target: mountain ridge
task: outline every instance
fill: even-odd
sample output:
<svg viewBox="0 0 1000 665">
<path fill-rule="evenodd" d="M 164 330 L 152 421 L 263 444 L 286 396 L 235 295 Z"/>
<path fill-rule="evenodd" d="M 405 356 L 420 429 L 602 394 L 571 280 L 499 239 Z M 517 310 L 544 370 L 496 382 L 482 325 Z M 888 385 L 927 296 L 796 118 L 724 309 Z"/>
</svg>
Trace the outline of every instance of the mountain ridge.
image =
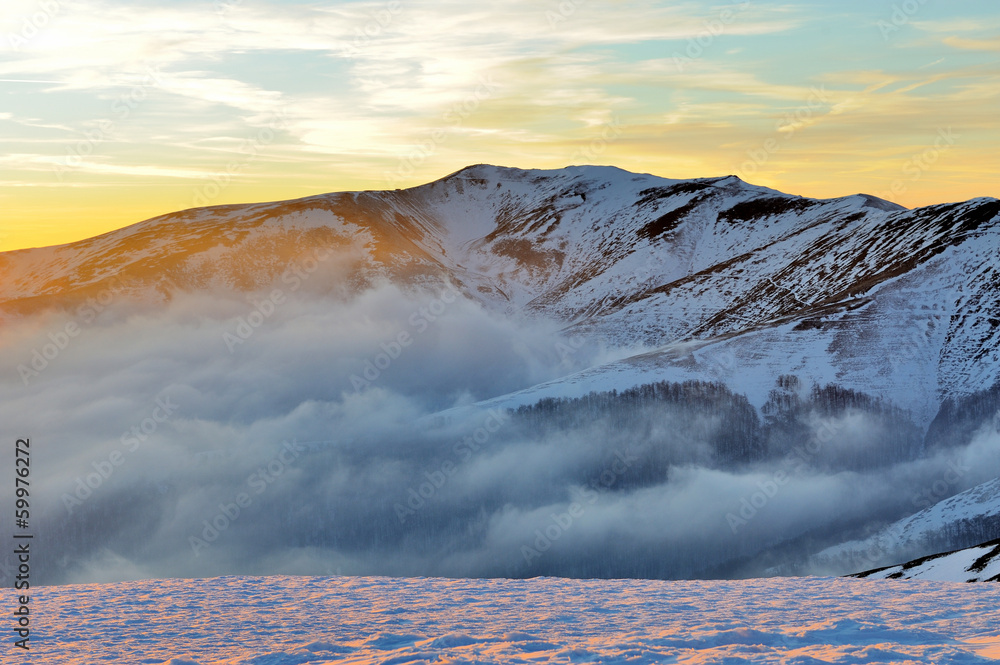
<svg viewBox="0 0 1000 665">
<path fill-rule="evenodd" d="M 798 371 L 815 383 L 837 382 L 903 404 L 926 426 L 944 397 L 984 391 L 1000 378 L 1000 273 L 993 259 L 1000 253 L 1000 201 L 987 197 L 909 210 L 865 193 L 817 201 L 746 183 L 735 176 L 676 180 L 604 166 L 575 166 L 552 170 L 527 170 L 479 164 L 413 188 L 332 193 L 276 202 L 196 208 L 163 215 L 82 242 L 0 254 L 0 316 L 16 316 L 53 308 L 68 308 L 115 286 L 127 296 L 168 300 L 176 293 L 220 289 L 252 293 L 266 288 L 317 247 L 333 248 L 346 258 L 324 287 L 357 291 L 381 281 L 430 290 L 450 283 L 497 315 L 537 316 L 559 320 L 566 331 L 619 348 L 638 347 L 642 352 L 628 363 L 649 366 L 654 377 L 704 378 L 697 354 L 677 354 L 678 343 L 712 348 L 738 360 L 725 372 L 759 407 L 777 375 Z M 756 385 L 735 375 L 741 373 L 763 377 Z M 927 386 L 910 396 L 914 382 Z"/>
<path fill-rule="evenodd" d="M 658 543 L 647 560 L 623 554 L 612 567 L 585 556 L 564 567 L 553 557 L 541 567 L 466 563 L 490 574 L 729 575 L 805 569 L 816 552 L 859 538 L 912 513 L 909 491 L 926 485 L 940 499 L 995 476 L 995 438 L 977 434 L 1000 405 L 1000 202 L 990 198 L 910 210 L 862 194 L 821 201 L 783 194 L 729 177 L 677 181 L 600 166 L 539 171 L 476 166 L 419 187 L 404 190 L 331 193 L 287 201 L 185 210 L 72 245 L 0 254 L 0 325 L 12 324 L 9 390 L 16 404 L 31 377 L 26 358 L 40 366 L 60 340 L 56 325 L 93 324 L 61 365 L 30 389 L 79 382 L 72 367 L 96 352 L 131 386 L 134 361 L 148 377 L 146 337 L 164 333 L 163 355 L 174 354 L 173 329 L 200 348 L 178 391 L 220 395 L 216 421 L 278 419 L 292 406 L 310 423 L 303 440 L 325 442 L 342 402 L 352 414 L 365 404 L 405 402 L 405 441 L 391 447 L 415 488 L 430 454 L 452 464 L 462 455 L 435 438 L 483 420 L 482 409 L 519 413 L 510 431 L 493 439 L 475 464 L 492 462 L 494 446 L 519 459 L 521 445 L 545 451 L 548 461 L 530 468 L 539 474 L 559 459 L 570 465 L 555 485 L 540 481 L 520 513 L 504 507 L 523 493 L 501 472 L 479 501 L 530 535 L 578 483 L 601 475 L 605 457 L 639 443 L 642 467 L 612 483 L 603 496 L 621 509 L 651 496 L 662 524 L 687 522 L 668 497 L 696 496 L 702 520 L 689 528 L 693 540 L 668 545 L 667 532 L 636 520 L 637 542 Z M 220 448 L 213 434 L 197 445 L 214 463 L 247 464 L 242 437 Z M 381 517 L 359 502 L 357 528 L 375 538 Z M 396 538 L 426 540 L 396 512 L 387 514 Z M 839 511 L 800 498 L 817 496 L 819 482 L 842 504 Z M 458 516 L 475 514 L 457 484 L 448 489 Z M 974 468 L 954 483 L 943 475 L 951 458 Z M 427 549 L 424 563 L 406 563 L 410 571 L 437 570 L 439 558 Z M 133 354 L 119 359 L 106 340 L 127 339 Z M 422 513 L 458 525 L 441 504 Z M 100 503 L 95 519 L 113 515 L 118 503 Z M 365 444 L 344 440 L 361 460 L 368 459 Z M 420 433 L 423 449 L 409 445 L 411 431 Z M 835 568 L 837 575 L 874 565 Z M 263 327 L 252 348 L 241 344 Z M 233 375 L 259 377 L 232 385 Z"/>
</svg>

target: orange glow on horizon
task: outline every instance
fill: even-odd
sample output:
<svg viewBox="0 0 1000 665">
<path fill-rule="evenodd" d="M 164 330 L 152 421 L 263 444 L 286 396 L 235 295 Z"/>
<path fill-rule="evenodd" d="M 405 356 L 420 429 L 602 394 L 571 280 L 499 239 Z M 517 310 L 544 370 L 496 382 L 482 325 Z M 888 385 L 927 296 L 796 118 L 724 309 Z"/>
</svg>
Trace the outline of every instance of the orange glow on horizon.
<svg viewBox="0 0 1000 665">
<path fill-rule="evenodd" d="M 202 205 L 246 204 L 293 199 L 332 192 L 387 188 L 384 182 L 345 177 L 341 179 L 293 183 L 282 177 L 274 185 L 234 184 L 209 201 L 194 198 L 201 185 L 171 186 L 74 187 L 65 189 L 24 187 L 6 193 L 2 227 L 0 231 L 0 252 L 70 243 L 90 238 L 158 216 Z M 717 168 L 677 175 L 641 159 L 635 159 L 621 168 L 671 178 L 717 177 L 735 172 L 751 184 L 769 187 L 789 194 L 821 199 L 864 193 L 885 198 L 910 208 L 966 200 L 982 196 L 996 195 L 985 174 L 977 179 L 971 173 L 958 180 L 913 183 L 902 172 L 855 182 L 845 178 L 821 181 L 810 171 L 791 172 L 780 175 L 740 173 L 740 168 Z M 475 162 L 443 167 L 420 178 L 418 173 L 398 185 L 405 188 L 430 182 Z M 559 168 L 566 165 L 545 164 L 526 168 Z M 892 189 L 894 185 L 903 192 L 894 196 Z"/>
</svg>

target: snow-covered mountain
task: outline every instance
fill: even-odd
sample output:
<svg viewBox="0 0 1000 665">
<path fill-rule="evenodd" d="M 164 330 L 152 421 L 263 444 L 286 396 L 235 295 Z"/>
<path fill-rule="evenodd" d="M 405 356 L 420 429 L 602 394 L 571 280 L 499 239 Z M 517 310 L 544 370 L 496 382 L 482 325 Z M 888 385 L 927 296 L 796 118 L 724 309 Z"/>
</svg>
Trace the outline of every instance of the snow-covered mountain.
<svg viewBox="0 0 1000 665">
<path fill-rule="evenodd" d="M 987 541 L 1000 532 L 953 532 L 970 510 L 918 519 L 888 540 L 884 559 L 855 561 L 850 553 L 818 562 L 809 558 L 996 476 L 1000 422 L 1000 201 L 988 198 L 910 210 L 864 195 L 820 201 L 791 196 L 728 177 L 680 181 L 595 166 L 541 172 L 475 165 L 431 184 L 406 190 L 336 193 L 290 201 L 194 209 L 167 215 L 79 243 L 0 254 L 0 325 L 4 325 L 0 409 L 9 425 L 55 441 L 48 527 L 61 544 L 45 564 L 54 581 L 93 580 L 109 556 L 157 576 L 324 571 L 335 565 L 362 575 L 689 577 L 755 576 L 767 572 L 844 574 Z M 188 538 L 230 498 L 260 488 L 249 479 L 292 438 L 311 456 L 211 553 L 189 552 Z M 587 518 L 543 558 L 552 518 L 560 531 L 584 486 Z M 465 294 L 425 335 L 411 321 L 439 301 L 447 284 Z M 255 564 L 300 559 L 260 534 L 270 519 L 287 529 L 292 548 L 314 547 L 296 564 Z M 146 413 L 168 394 L 186 413 L 161 427 Z M 139 422 L 158 440 L 132 456 L 129 443 Z M 286 302 L 266 326 L 261 300 L 279 291 Z M 127 472 L 101 476 L 117 453 L 130 460 Z M 913 489 L 930 488 L 926 506 L 910 502 Z M 134 505 L 149 511 L 129 522 L 120 512 Z M 507 425 L 494 433 L 507 408 L 522 406 Z M 951 461 L 971 469 L 949 479 Z M 67 316 L 33 315 L 66 308 Z"/>
<path fill-rule="evenodd" d="M 976 546 L 960 550 L 925 556 L 899 565 L 875 569 L 856 574 L 851 577 L 874 579 L 915 579 L 946 582 L 1000 582 L 1000 538 Z"/>
<path fill-rule="evenodd" d="M 938 552 L 944 547 L 979 543 L 995 534 L 1000 524 L 1000 477 L 949 497 L 890 525 L 865 539 L 851 541 L 825 549 L 813 557 L 813 565 L 833 570 L 868 568 L 888 562 L 926 556 L 928 552 Z M 907 572 L 914 567 L 906 563 Z"/>
<path fill-rule="evenodd" d="M 988 198 L 911 210 L 863 194 L 825 201 L 802 198 L 745 183 L 734 176 L 683 181 L 629 173 L 612 167 L 573 167 L 549 172 L 477 165 L 424 186 L 406 190 L 339 193 L 274 203 L 212 207 L 169 214 L 79 243 L 0 254 L 0 313 L 10 317 L 54 306 L 70 307 L 111 289 L 167 299 L 175 292 L 225 288 L 252 292 L 287 276 L 289 264 L 318 247 L 350 249 L 344 281 L 328 288 L 360 289 L 378 279 L 426 287 L 452 282 L 491 311 L 557 318 L 569 331 L 619 347 L 641 345 L 646 352 L 498 400 L 507 406 L 549 396 L 627 387 L 643 381 L 721 378 L 760 407 L 778 375 L 793 373 L 815 383 L 835 383 L 892 401 L 911 411 L 916 422 L 926 426 L 936 414 L 942 397 L 975 393 L 995 384 L 1000 368 L 1000 201 Z"/>
</svg>

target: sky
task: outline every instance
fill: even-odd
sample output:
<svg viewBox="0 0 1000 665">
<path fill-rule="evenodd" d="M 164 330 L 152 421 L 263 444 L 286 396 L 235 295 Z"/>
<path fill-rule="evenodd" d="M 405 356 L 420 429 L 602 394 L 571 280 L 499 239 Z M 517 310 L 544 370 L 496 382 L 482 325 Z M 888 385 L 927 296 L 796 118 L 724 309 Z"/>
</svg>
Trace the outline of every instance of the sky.
<svg viewBox="0 0 1000 665">
<path fill-rule="evenodd" d="M 287 199 L 331 191 L 406 187 L 425 183 L 477 162 L 528 168 L 557 168 L 572 164 L 605 164 L 678 179 L 736 174 L 750 182 L 801 195 L 824 198 L 868 192 L 910 207 L 998 194 L 996 173 L 1000 160 L 1000 7 L 988 0 L 947 3 L 937 0 L 810 2 L 661 2 L 650 0 L 518 0 L 486 5 L 456 1 L 296 2 L 273 0 L 110 2 L 99 0 L 22 0 L 4 3 L 0 22 L 0 251 L 77 241 L 161 214 L 197 206 Z"/>
</svg>

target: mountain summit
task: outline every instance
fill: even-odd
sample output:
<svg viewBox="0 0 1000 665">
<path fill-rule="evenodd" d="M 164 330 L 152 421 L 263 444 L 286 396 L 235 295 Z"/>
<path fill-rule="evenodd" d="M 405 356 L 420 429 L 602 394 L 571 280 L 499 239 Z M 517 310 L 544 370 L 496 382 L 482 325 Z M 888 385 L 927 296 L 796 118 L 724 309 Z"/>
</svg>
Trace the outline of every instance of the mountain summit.
<svg viewBox="0 0 1000 665">
<path fill-rule="evenodd" d="M 162 216 L 79 243 L 0 254 L 0 325 L 4 325 L 0 414 L 10 426 L 47 442 L 38 466 L 52 471 L 45 526 L 59 544 L 40 562 L 50 580 L 90 580 L 118 556 L 140 574 L 193 575 L 299 571 L 436 576 L 741 577 L 777 573 L 852 573 L 1000 537 L 994 515 L 1000 421 L 1000 201 L 986 198 L 909 210 L 864 194 L 819 201 L 757 187 L 732 176 L 677 181 L 595 165 L 543 171 L 476 165 L 411 190 L 331 193 L 289 201 L 192 209 Z M 245 496 L 238 508 L 256 515 L 236 523 L 234 497 Z"/>
<path fill-rule="evenodd" d="M 554 318 L 571 331 L 615 345 L 659 350 L 572 378 L 575 391 L 628 386 L 640 380 L 700 378 L 719 369 L 718 361 L 705 363 L 706 354 L 724 357 L 733 387 L 761 406 L 776 378 L 790 370 L 814 382 L 835 382 L 902 405 L 926 426 L 943 398 L 973 394 L 997 383 L 1000 369 L 1000 202 L 989 197 L 910 210 L 865 194 L 818 201 L 744 183 L 737 176 L 675 180 L 599 166 L 575 166 L 557 170 L 527 170 L 475 164 L 427 185 L 404 190 L 333 193 L 288 201 L 191 209 L 159 217 L 91 239 L 67 245 L 0 254 L 0 312 L 9 316 L 52 307 L 71 307 L 112 287 L 135 295 L 168 299 L 175 292 L 211 289 L 260 290 L 280 279 L 292 259 L 320 246 L 344 249 L 348 264 L 338 276 L 337 289 L 360 289 L 381 279 L 416 288 L 451 283 L 492 312 Z M 531 390 L 524 399 L 561 394 L 562 385 Z"/>
</svg>

